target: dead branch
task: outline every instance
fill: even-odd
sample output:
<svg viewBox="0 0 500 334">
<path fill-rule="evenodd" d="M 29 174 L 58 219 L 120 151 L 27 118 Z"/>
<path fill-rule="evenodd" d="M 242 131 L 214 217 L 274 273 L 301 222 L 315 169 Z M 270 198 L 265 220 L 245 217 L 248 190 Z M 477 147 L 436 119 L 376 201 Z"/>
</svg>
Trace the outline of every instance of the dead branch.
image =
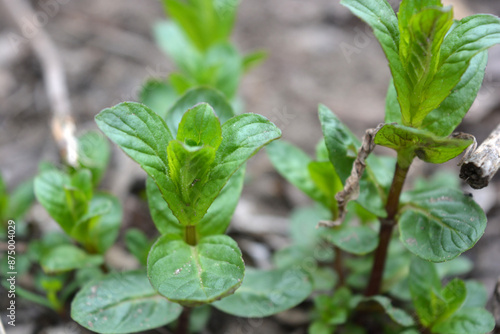
<svg viewBox="0 0 500 334">
<path fill-rule="evenodd" d="M 480 189 L 486 187 L 489 183 L 489 182 L 496 173 L 500 167 L 500 125 L 498 125 L 483 143 L 479 147 L 478 149 L 468 154 L 466 153 L 460 172 L 460 178 L 464 179 L 473 189 Z"/>
<path fill-rule="evenodd" d="M 76 165 L 77 159 L 77 144 L 75 136 L 75 126 L 74 121 L 71 116 L 71 107 L 65 77 L 64 68 L 61 59 L 53 42 L 48 34 L 40 27 L 34 37 L 29 39 L 32 48 L 40 62 L 43 74 L 44 83 L 48 98 L 53 114 L 51 125 L 53 136 L 58 146 L 62 160 L 72 166 Z M 4 6 L 12 17 L 19 30 L 23 31 L 23 19 L 35 17 L 35 13 L 26 0 L 3 0 Z"/>
</svg>

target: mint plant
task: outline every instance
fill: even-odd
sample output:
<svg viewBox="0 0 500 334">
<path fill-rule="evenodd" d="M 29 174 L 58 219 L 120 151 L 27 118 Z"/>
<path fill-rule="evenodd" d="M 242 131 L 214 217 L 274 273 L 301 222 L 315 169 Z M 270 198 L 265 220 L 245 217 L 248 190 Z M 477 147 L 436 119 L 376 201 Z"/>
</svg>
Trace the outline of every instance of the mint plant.
<svg viewBox="0 0 500 334">
<path fill-rule="evenodd" d="M 397 17 L 388 1 L 342 0 L 343 4 L 372 28 L 387 58 L 392 77 L 387 94 L 385 123 L 367 132 L 360 142 L 326 106 L 320 106 L 319 114 L 328 155 L 318 152 L 317 162 L 289 144 L 276 141 L 267 148 L 272 163 L 283 176 L 320 205 L 310 217 L 320 217 L 322 230 L 312 234 L 316 242 L 330 241 L 335 252 L 333 264 L 339 279 L 334 293 L 315 297 L 316 314 L 310 328 L 311 333 L 364 332 L 363 327 L 384 329 L 395 326 L 406 333 L 417 333 L 418 326 L 426 333 L 485 333 L 494 327 L 493 317 L 484 309 L 485 298 L 468 303 L 477 292 L 476 285 L 454 279 L 443 289 L 434 264 L 422 260 L 437 262 L 450 261 L 475 245 L 484 232 L 486 225 L 486 216 L 474 200 L 460 191 L 437 183 L 402 192 L 406 176 L 414 158 L 433 163 L 444 163 L 460 154 L 473 143 L 472 135 L 453 133 L 472 104 L 481 85 L 487 60 L 487 49 L 500 42 L 500 20 L 494 16 L 481 14 L 454 21 L 452 7 L 444 7 L 439 0 L 420 1 L 402 0 Z M 391 300 L 380 294 L 388 291 L 398 299 L 410 297 L 416 310 L 419 324 L 403 310 L 391 307 Z M 373 302 L 386 312 L 395 323 L 367 324 L 359 319 L 373 308 Z M 376 144 L 396 150 L 396 159 L 370 155 Z M 355 256 L 369 254 L 367 260 Z M 455 262 L 455 269 L 465 262 Z M 365 285 L 363 296 L 357 294 Z"/>
</svg>

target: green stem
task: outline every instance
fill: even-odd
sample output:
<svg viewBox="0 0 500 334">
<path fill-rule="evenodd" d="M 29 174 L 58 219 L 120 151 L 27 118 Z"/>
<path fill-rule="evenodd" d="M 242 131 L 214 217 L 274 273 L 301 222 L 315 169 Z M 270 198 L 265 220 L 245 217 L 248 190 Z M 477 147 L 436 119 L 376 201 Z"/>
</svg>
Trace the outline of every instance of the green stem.
<svg viewBox="0 0 500 334">
<path fill-rule="evenodd" d="M 375 250 L 374 261 L 368 286 L 365 292 L 365 296 L 371 296 L 379 294 L 381 288 L 383 276 L 387 255 L 388 248 L 391 238 L 393 228 L 397 223 L 395 218 L 398 211 L 401 192 L 408 172 L 410 163 L 402 167 L 400 162 L 397 162 L 395 172 L 385 208 L 387 214 L 387 218 L 380 218 L 381 225 L 379 233 L 379 243 L 377 249 Z"/>
<path fill-rule="evenodd" d="M 194 225 L 189 225 L 185 226 L 185 239 L 186 243 L 192 246 L 196 246 L 198 241 L 196 230 L 196 226 Z"/>
</svg>

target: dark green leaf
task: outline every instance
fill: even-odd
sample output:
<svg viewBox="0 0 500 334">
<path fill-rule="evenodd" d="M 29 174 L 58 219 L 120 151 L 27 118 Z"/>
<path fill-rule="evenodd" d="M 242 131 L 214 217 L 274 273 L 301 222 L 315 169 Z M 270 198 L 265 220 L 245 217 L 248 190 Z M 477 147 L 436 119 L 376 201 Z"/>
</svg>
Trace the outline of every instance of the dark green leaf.
<svg viewBox="0 0 500 334">
<path fill-rule="evenodd" d="M 144 104 L 150 108 L 161 117 L 165 119 L 167 112 L 176 101 L 179 97 L 174 89 L 167 81 L 158 79 L 150 78 L 143 85 L 140 94 L 140 102 Z"/>
<path fill-rule="evenodd" d="M 297 305 L 307 298 L 312 291 L 312 286 L 307 274 L 301 270 L 293 269 L 277 269 L 273 270 L 247 270 L 245 277 L 241 286 L 233 295 L 227 297 L 220 301 L 213 303 L 216 308 L 232 315 L 243 317 L 264 317 L 284 311 Z"/>
<path fill-rule="evenodd" d="M 234 111 L 223 95 L 215 89 L 207 87 L 197 87 L 199 88 L 194 88 L 186 92 L 169 110 L 165 119 L 169 128 L 174 136 L 176 135 L 179 124 L 184 114 L 187 110 L 200 103 L 208 103 L 215 111 L 220 120 L 221 123 L 224 123 L 235 115 Z"/>
<path fill-rule="evenodd" d="M 159 238 L 150 251 L 148 259 L 148 276 L 152 285 L 158 292 L 172 301 L 188 306 L 194 306 L 212 302 L 231 294 L 240 286 L 244 275 L 244 265 L 241 253 L 235 241 L 226 235 L 219 235 L 202 238 L 195 247 L 187 244 L 179 237 L 171 235 L 166 235 Z"/>
<path fill-rule="evenodd" d="M 472 58 L 469 66 L 461 78 L 460 82 L 453 89 L 450 95 L 442 102 L 438 108 L 430 112 L 424 119 L 422 123 L 422 128 L 433 133 L 438 136 L 449 136 L 457 126 L 461 123 L 463 118 L 470 108 L 476 97 L 483 81 L 487 60 L 487 50 L 481 52 Z"/>
<path fill-rule="evenodd" d="M 78 137 L 78 162 L 82 168 L 85 168 L 90 170 L 92 174 L 92 181 L 94 188 L 98 185 L 107 168 L 110 156 L 110 147 L 106 138 L 101 133 L 93 131 L 90 131 Z"/>
<path fill-rule="evenodd" d="M 329 158 L 341 180 L 343 184 L 351 173 L 353 163 L 357 154 L 357 148 L 360 144 L 359 140 L 355 137 L 347 127 L 325 106 L 320 104 L 319 107 L 319 116 L 325 141 L 329 154 Z"/>
<path fill-rule="evenodd" d="M 115 273 L 108 275 L 103 278 L 91 281 L 80 290 L 74 299 L 71 306 L 71 317 L 81 325 L 93 331 L 100 333 L 125 333 L 140 332 L 166 325 L 176 319 L 181 314 L 182 306 L 170 302 L 155 291 L 151 286 L 144 271 L 131 271 L 133 272 Z"/>
<path fill-rule="evenodd" d="M 450 334 L 481 334 L 488 333 L 494 329 L 495 325 L 495 321 L 492 315 L 488 311 L 483 308 L 475 307 L 462 308 L 445 321 L 439 323 L 431 328 L 433 333 Z"/>
<path fill-rule="evenodd" d="M 403 200 L 407 202 L 400 211 L 399 225 L 401 241 L 410 251 L 419 256 L 430 261 L 439 262 L 450 260 L 472 247 L 483 234 L 486 226 L 486 215 L 471 197 L 464 195 L 460 190 L 441 188 L 427 191 L 419 191 L 406 193 Z"/>
<path fill-rule="evenodd" d="M 437 137 L 431 133 L 424 130 L 404 126 L 397 124 L 385 124 L 377 133 L 374 140 L 376 144 L 388 147 L 400 152 L 414 152 L 421 160 L 432 163 L 443 163 L 457 156 L 465 150 L 472 142 L 471 140 L 456 139 L 450 138 L 443 138 Z"/>
<path fill-rule="evenodd" d="M 43 269 L 46 273 L 56 273 L 93 266 L 97 266 L 103 263 L 104 259 L 101 255 L 92 255 L 88 254 L 76 246 L 67 244 L 68 245 L 61 245 L 53 248 L 41 257 L 40 262 Z"/>
</svg>

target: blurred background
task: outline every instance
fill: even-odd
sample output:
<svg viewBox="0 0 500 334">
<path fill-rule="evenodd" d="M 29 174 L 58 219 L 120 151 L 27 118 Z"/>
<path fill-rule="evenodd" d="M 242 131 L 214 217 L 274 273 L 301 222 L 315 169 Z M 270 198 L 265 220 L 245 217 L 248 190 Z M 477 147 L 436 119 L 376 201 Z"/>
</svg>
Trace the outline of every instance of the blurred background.
<svg viewBox="0 0 500 334">
<path fill-rule="evenodd" d="M 151 30 L 154 23 L 166 18 L 159 0 L 109 0 L 39 0 L 31 1 L 36 16 L 22 17 L 23 31 L 19 31 L 10 14 L 3 8 L 3 0 L 0 4 L 0 170 L 9 188 L 35 175 L 40 161 L 58 162 L 58 151 L 50 130 L 51 110 L 44 86 L 40 62 L 30 48 L 30 39 L 36 39 L 42 29 L 54 42 L 62 59 L 77 133 L 96 128 L 93 118 L 100 110 L 126 100 L 137 101 L 143 82 L 150 77 L 165 78 L 172 69 L 172 64 L 153 42 Z M 283 130 L 283 138 L 311 153 L 322 134 L 317 115 L 317 103 L 324 104 L 337 114 L 358 136 L 383 121 L 389 70 L 382 51 L 370 30 L 335 0 L 242 0 L 233 39 L 242 53 L 263 48 L 268 52 L 268 59 L 245 76 L 239 91 L 247 111 L 263 114 Z M 232 228 L 242 233 L 242 246 L 264 252 L 263 262 L 267 254 L 287 244 L 287 218 L 291 208 L 307 204 L 309 200 L 281 179 L 273 170 L 263 151 L 249 162 L 248 179 Z M 472 275 L 484 282 L 491 293 L 500 274 L 500 231 L 499 180 L 497 176 L 488 188 L 476 192 L 464 186 L 488 213 L 489 221 L 486 234 L 472 251 L 466 253 L 475 263 Z M 145 175 L 137 166 L 113 145 L 113 159 L 103 186 L 120 196 L 126 210 L 124 226 L 152 225 L 145 203 L 136 194 L 141 192 Z M 480 143 L 500 122 L 500 46 L 491 48 L 484 84 L 476 101 L 459 130 L 474 134 Z M 500 0 L 448 0 L 455 8 L 456 19 L 475 13 L 500 14 Z M 437 167 L 417 162 L 412 168 L 412 175 L 428 174 Z M 437 168 L 444 168 L 458 177 L 459 168 L 455 160 Z M 32 215 L 44 215 L 41 209 L 34 208 Z"/>
</svg>

